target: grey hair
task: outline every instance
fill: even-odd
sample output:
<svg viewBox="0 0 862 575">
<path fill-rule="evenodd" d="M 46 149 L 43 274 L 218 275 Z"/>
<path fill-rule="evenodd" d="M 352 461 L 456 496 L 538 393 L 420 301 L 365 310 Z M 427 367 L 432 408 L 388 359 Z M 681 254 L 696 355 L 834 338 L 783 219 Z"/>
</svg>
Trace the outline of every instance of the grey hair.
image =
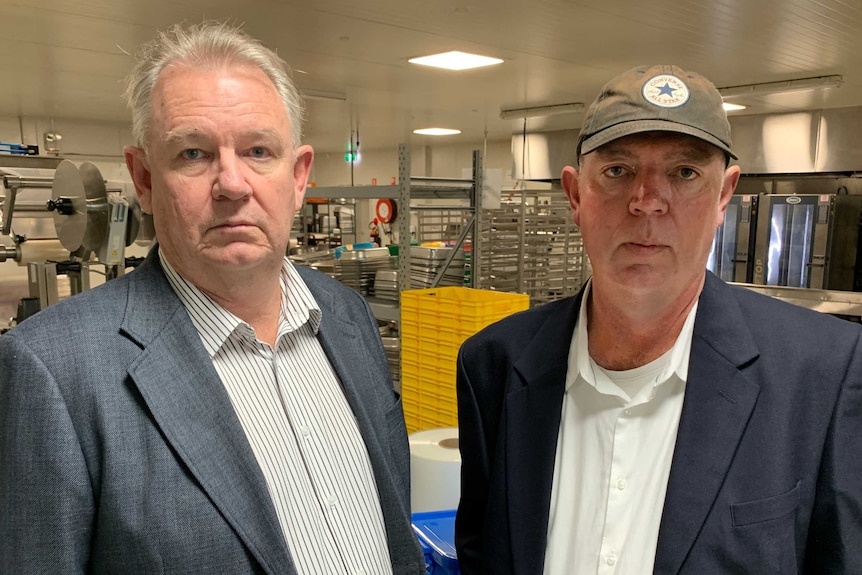
<svg viewBox="0 0 862 575">
<path fill-rule="evenodd" d="M 157 37 L 142 46 L 134 67 L 127 78 L 124 96 L 132 113 L 132 134 L 138 144 L 146 153 L 152 115 L 152 91 L 161 73 L 169 66 L 182 65 L 202 69 L 216 69 L 223 66 L 238 65 L 249 65 L 261 70 L 272 82 L 284 104 L 291 127 L 291 139 L 294 149 L 301 144 L 303 103 L 301 95 L 290 77 L 289 67 L 276 53 L 235 26 L 218 22 L 204 22 L 188 27 L 176 25 L 158 33 Z"/>
</svg>

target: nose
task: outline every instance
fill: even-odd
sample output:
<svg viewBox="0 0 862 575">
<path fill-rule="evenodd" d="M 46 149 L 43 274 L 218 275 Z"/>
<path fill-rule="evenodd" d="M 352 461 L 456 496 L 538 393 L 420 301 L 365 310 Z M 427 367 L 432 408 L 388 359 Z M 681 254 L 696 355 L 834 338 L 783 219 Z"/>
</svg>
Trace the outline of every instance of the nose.
<svg viewBox="0 0 862 575">
<path fill-rule="evenodd" d="M 242 199 L 252 194 L 252 189 L 245 176 L 245 164 L 232 150 L 220 150 L 217 165 L 218 172 L 216 181 L 213 187 L 213 194 L 216 199 L 220 198 L 234 200 Z"/>
<path fill-rule="evenodd" d="M 642 173 L 637 175 L 634 182 L 634 186 L 629 205 L 630 212 L 634 215 L 660 215 L 666 213 L 668 208 L 667 198 L 667 194 L 669 190 L 669 183 L 660 174 L 654 173 Z"/>
</svg>

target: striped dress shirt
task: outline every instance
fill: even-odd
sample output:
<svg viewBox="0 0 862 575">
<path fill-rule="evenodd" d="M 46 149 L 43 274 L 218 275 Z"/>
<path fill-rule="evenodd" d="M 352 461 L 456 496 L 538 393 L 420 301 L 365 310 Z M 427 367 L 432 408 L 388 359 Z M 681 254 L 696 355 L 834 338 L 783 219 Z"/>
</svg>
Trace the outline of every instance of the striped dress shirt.
<svg viewBox="0 0 862 575">
<path fill-rule="evenodd" d="M 184 304 L 225 387 L 262 472 L 298 573 L 302 575 L 392 574 L 385 528 L 374 476 L 363 439 L 339 381 L 316 336 L 323 313 L 291 263 L 285 258 L 280 275 L 282 303 L 275 349 L 257 339 L 251 326 L 224 309 L 179 275 L 160 252 L 161 261 L 171 286 Z"/>
</svg>

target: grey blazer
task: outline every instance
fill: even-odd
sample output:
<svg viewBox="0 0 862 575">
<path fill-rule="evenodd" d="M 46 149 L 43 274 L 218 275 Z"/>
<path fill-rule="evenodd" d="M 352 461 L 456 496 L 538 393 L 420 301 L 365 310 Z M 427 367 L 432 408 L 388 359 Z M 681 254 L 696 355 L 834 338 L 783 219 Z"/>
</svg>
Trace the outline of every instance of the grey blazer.
<svg viewBox="0 0 862 575">
<path fill-rule="evenodd" d="M 154 249 L 144 263 L 133 273 L 50 307 L 0 337 L 0 573 L 249 573 L 294 574 L 295 570 L 262 475 L 225 390 L 183 305 L 168 285 Z M 311 269 L 298 269 L 324 313 L 318 337 L 339 377 L 367 447 L 381 501 L 395 575 L 425 573 L 421 552 L 410 525 L 409 488 L 409 450 L 400 399 L 393 390 L 379 335 L 367 305 L 356 292 Z"/>
</svg>

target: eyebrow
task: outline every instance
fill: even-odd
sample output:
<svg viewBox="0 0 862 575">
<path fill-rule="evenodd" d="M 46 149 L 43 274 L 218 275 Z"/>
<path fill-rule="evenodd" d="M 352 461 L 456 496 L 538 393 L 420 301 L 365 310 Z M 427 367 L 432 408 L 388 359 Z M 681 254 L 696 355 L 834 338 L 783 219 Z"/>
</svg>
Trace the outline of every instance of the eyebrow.
<svg viewBox="0 0 862 575">
<path fill-rule="evenodd" d="M 203 132 L 195 128 L 179 128 L 181 129 L 171 130 L 164 134 L 163 140 L 166 144 L 185 143 L 183 142 L 207 140 L 209 139 Z"/>
<path fill-rule="evenodd" d="M 196 128 L 190 127 L 188 128 L 180 128 L 168 131 L 164 136 L 163 141 L 169 145 L 179 143 L 208 141 L 212 138 L 206 132 Z M 238 138 L 242 141 L 253 140 L 265 140 L 277 143 L 282 144 L 286 141 L 279 131 L 268 128 L 248 131 L 240 134 Z"/>
</svg>

